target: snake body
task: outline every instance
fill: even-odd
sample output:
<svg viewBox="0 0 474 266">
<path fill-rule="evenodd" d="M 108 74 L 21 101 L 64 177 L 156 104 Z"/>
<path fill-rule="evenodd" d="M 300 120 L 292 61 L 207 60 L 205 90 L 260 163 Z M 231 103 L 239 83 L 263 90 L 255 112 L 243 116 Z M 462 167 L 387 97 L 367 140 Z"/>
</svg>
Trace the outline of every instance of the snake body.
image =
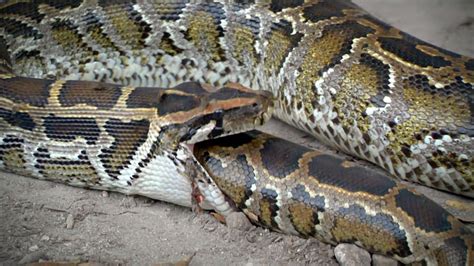
<svg viewBox="0 0 474 266">
<path fill-rule="evenodd" d="M 335 244 L 343 242 L 355 243 L 372 252 L 392 256 L 402 262 L 407 263 L 424 259 L 430 264 L 451 265 L 469 265 L 473 263 L 473 252 L 474 236 L 463 224 L 434 202 L 385 176 L 376 172 L 365 169 L 339 157 L 304 147 L 257 131 L 253 131 L 196 144 L 195 154 L 220 189 L 242 210 L 256 223 L 280 232 L 308 237 L 315 237 L 325 242 Z"/>
<path fill-rule="evenodd" d="M 248 129 L 264 121 L 270 104 L 265 96 L 242 87 L 271 92 L 275 99 L 275 116 L 340 150 L 372 162 L 397 177 L 469 197 L 474 197 L 473 159 L 474 143 L 474 92 L 474 60 L 425 43 L 378 20 L 350 2 L 341 0 L 329 1 L 131 1 L 109 0 L 59 1 L 38 0 L 29 2 L 13 1 L 0 5 L 0 161 L 3 169 L 34 177 L 59 181 L 78 186 L 114 190 L 129 194 L 140 194 L 186 206 L 191 206 L 191 173 L 208 180 L 208 172 L 200 166 L 186 144 Z M 300 193 L 310 201 L 293 202 L 283 194 L 289 185 L 269 182 L 268 186 L 277 186 L 269 196 L 285 200 L 279 208 L 289 210 L 291 204 L 300 204 L 296 209 L 303 217 L 314 220 L 283 226 L 272 224 L 272 219 L 287 219 L 279 213 L 259 215 L 266 225 L 287 232 L 317 237 L 330 242 L 360 242 L 370 250 L 392 256 L 405 262 L 429 258 L 449 263 L 472 265 L 473 255 L 472 235 L 454 218 L 436 207 L 427 214 L 439 216 L 439 221 L 416 214 L 422 206 L 403 203 L 412 199 L 423 203 L 426 199 L 381 176 L 383 190 L 363 189 L 363 193 L 353 193 L 360 186 L 355 183 L 333 183 L 332 188 L 341 201 L 323 200 L 325 205 L 318 206 L 318 185 L 307 176 L 296 177 Z M 369 217 L 367 233 L 371 236 L 388 223 L 398 230 L 380 231 L 401 238 L 391 243 L 389 239 L 365 240 L 352 231 L 344 236 L 336 236 L 329 221 L 315 226 L 322 207 L 333 210 L 327 219 L 337 220 L 344 213 L 359 212 L 357 219 Z M 207 202 L 222 212 L 230 209 L 217 188 L 204 193 Z M 260 170 L 281 161 L 276 156 L 268 162 L 254 160 Z M 254 141 L 271 143 L 271 137 L 260 136 Z M 299 162 L 295 167 L 307 170 L 309 163 Z M 253 205 L 245 206 L 238 199 L 230 197 L 251 212 Z M 341 177 L 351 178 L 351 172 L 340 171 Z M 203 83 L 224 88 L 215 91 Z M 269 199 L 268 208 L 271 213 L 274 202 Z M 307 228 L 314 224 L 318 234 Z M 331 164 L 340 167 L 336 157 Z M 291 170 L 280 174 L 291 176 Z M 346 223 L 354 218 L 341 218 Z"/>
</svg>

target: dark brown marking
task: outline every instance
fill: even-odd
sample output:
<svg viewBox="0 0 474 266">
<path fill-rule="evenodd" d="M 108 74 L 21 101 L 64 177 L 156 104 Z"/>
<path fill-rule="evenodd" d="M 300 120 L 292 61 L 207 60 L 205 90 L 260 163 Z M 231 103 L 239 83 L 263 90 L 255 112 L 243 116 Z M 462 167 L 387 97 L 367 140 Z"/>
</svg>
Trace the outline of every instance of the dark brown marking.
<svg viewBox="0 0 474 266">
<path fill-rule="evenodd" d="M 304 185 L 298 185 L 291 191 L 292 199 L 297 202 L 289 205 L 290 214 L 290 218 L 295 228 L 301 235 L 306 236 L 314 236 L 316 233 L 314 226 L 320 223 L 318 216 L 318 212 L 325 211 L 325 204 L 323 196 L 318 196 L 312 197 L 305 189 Z M 305 213 L 301 210 L 305 210 L 309 213 Z"/>
<path fill-rule="evenodd" d="M 304 8 L 303 13 L 304 17 L 312 22 L 316 22 L 334 17 L 340 17 L 345 16 L 343 10 L 348 9 L 353 9 L 355 6 L 348 1 L 337 1 L 331 0 L 329 1 L 326 0 L 310 5 Z"/>
<path fill-rule="evenodd" d="M 3 167 L 7 170 L 19 173 L 23 173 L 25 163 L 26 163 L 24 156 L 24 150 L 23 146 L 24 142 L 23 139 L 20 139 L 15 136 L 10 136 L 8 135 L 3 138 L 3 142 L 0 146 L 0 159 L 3 163 Z"/>
<path fill-rule="evenodd" d="M 297 7 L 303 4 L 304 2 L 304 0 L 272 0 L 270 6 L 270 10 L 274 12 L 279 12 L 286 8 L 290 8 Z"/>
<path fill-rule="evenodd" d="M 397 203 L 397 207 L 407 213 L 411 217 L 412 217 L 417 227 L 422 229 L 427 232 L 445 232 L 453 228 L 449 220 L 450 214 L 440 206 L 424 196 L 415 194 L 407 189 L 402 189 L 395 198 Z"/>
<path fill-rule="evenodd" d="M 272 63 L 276 69 L 281 69 L 282 66 L 288 55 L 299 43 L 304 35 L 298 32 L 293 34 L 294 29 L 291 23 L 285 20 L 282 20 L 278 22 L 271 25 L 271 30 L 267 39 L 270 40 L 270 50 L 268 51 L 267 60 L 274 61 L 280 61 Z"/>
<path fill-rule="evenodd" d="M 43 19 L 45 15 L 39 12 L 39 5 L 47 5 L 55 8 L 60 10 L 68 7 L 73 8 L 79 7 L 82 2 L 81 1 L 73 0 L 49 1 L 47 0 L 37 0 L 35 1 L 21 2 L 6 6 L 0 9 L 0 15 L 15 15 L 26 16 L 35 20 L 39 22 Z"/>
<path fill-rule="evenodd" d="M 369 100 L 376 106 L 381 107 L 385 107 L 386 103 L 383 101 L 384 97 L 391 94 L 389 85 L 390 83 L 390 73 L 389 69 L 390 69 L 389 65 L 386 65 L 381 61 L 369 55 L 370 54 L 362 53 L 359 63 L 369 67 L 375 71 L 377 78 L 377 89 L 378 93 Z"/>
<path fill-rule="evenodd" d="M 465 66 L 467 70 L 472 71 L 474 71 L 474 59 L 469 59 L 466 63 L 465 61 Z"/>
<path fill-rule="evenodd" d="M 351 53 L 352 46 L 354 39 L 365 37 L 375 32 L 373 29 L 360 24 L 354 21 L 348 21 L 343 23 L 331 25 L 325 27 L 321 36 L 315 40 L 318 44 L 328 46 L 323 48 L 316 46 L 312 48 L 317 52 L 317 56 L 325 56 L 324 61 L 320 62 L 315 70 L 320 77 L 324 72 L 338 64 L 339 64 L 343 56 Z M 318 58 L 311 58 L 316 60 Z M 328 49 L 330 52 L 328 55 Z M 312 72 L 311 75 L 315 75 Z"/>
<path fill-rule="evenodd" d="M 146 87 L 136 87 L 130 94 L 126 102 L 128 107 L 133 108 L 157 108 L 159 105 L 160 96 L 163 89 L 158 88 Z"/>
<path fill-rule="evenodd" d="M 397 186 L 395 182 L 386 176 L 371 170 L 356 166 L 350 167 L 343 167 L 344 160 L 338 157 L 326 154 L 313 157 L 309 164 L 309 174 L 320 182 L 326 184 L 342 188 L 351 192 L 364 192 L 378 196 L 382 196 L 388 193 L 393 188 Z"/>
<path fill-rule="evenodd" d="M 50 85 L 54 83 L 54 80 L 49 80 L 28 78 L 18 77 L 7 79 L 0 79 L 0 96 L 8 99 L 16 103 L 21 104 L 27 103 L 33 106 L 43 107 L 48 103 L 49 89 Z"/>
<path fill-rule="evenodd" d="M 444 241 L 444 244 L 435 254 L 439 265 L 449 265 L 456 261 L 456 265 L 470 265 L 467 261 L 468 257 L 468 252 L 472 252 L 472 247 L 468 247 L 463 239 L 459 237 L 454 237 Z M 466 235 L 471 233 L 469 232 L 465 232 Z"/>
<path fill-rule="evenodd" d="M 454 57 L 460 57 L 456 54 L 431 45 L 407 34 L 402 34 L 403 38 L 381 37 L 378 39 L 380 43 L 382 48 L 392 53 L 406 61 L 423 67 L 430 67 L 439 68 L 452 65 L 451 63 L 443 58 L 441 54 L 439 56 L 435 56 L 424 53 L 424 52 L 416 47 L 419 45 L 427 46 L 429 47 Z"/>
<path fill-rule="evenodd" d="M 6 34 L 10 35 L 15 38 L 21 36 L 25 38 L 33 37 L 35 39 L 39 39 L 43 37 L 43 35 L 36 29 L 28 25 L 16 20 L 5 18 L 0 18 L 0 28 L 2 28 L 5 30 Z"/>
<path fill-rule="evenodd" d="M 169 2 L 161 3 L 160 1 L 156 1 L 155 6 L 156 12 L 160 20 L 171 21 L 175 21 L 180 19 L 180 16 L 183 12 L 186 6 L 186 2 L 182 1 L 183 2 Z"/>
<path fill-rule="evenodd" d="M 97 184 L 101 180 L 97 177 L 97 173 L 91 163 L 89 158 L 85 152 L 81 153 L 77 158 L 72 159 L 60 157 L 58 158 L 51 158 L 50 153 L 46 148 L 38 148 L 34 153 L 36 160 L 35 166 L 43 176 L 63 180 L 67 182 L 73 179 L 82 181 L 86 184 Z"/>
<path fill-rule="evenodd" d="M 0 35 L 0 74 L 5 74 L 12 73 L 12 67 L 11 58 L 8 50 L 8 46 L 6 40 L 2 37 Z"/>
<path fill-rule="evenodd" d="M 309 149 L 303 147 L 287 141 L 277 138 L 269 138 L 264 144 L 263 149 L 259 150 L 261 155 L 263 164 L 268 171 L 270 175 L 280 178 L 284 178 L 299 168 L 299 160 Z"/>
<path fill-rule="evenodd" d="M 104 30 L 105 27 L 98 16 L 98 15 L 93 12 L 89 12 L 81 17 L 86 25 L 86 30 L 89 35 L 96 43 L 100 45 L 105 49 L 110 49 L 113 51 L 119 51 L 122 55 L 125 52 L 121 50 L 121 48 L 116 46 L 113 41 L 110 37 Z"/>
<path fill-rule="evenodd" d="M 170 55 L 175 55 L 179 54 L 184 50 L 176 46 L 174 41 L 171 37 L 171 36 L 168 32 L 164 32 L 160 42 L 159 48 L 165 52 Z"/>
<path fill-rule="evenodd" d="M 239 98 L 254 98 L 255 94 L 250 92 L 246 92 L 235 88 L 229 87 L 223 87 L 210 95 L 209 99 L 220 100 L 229 100 Z"/>
<path fill-rule="evenodd" d="M 120 36 L 121 40 L 134 49 L 141 49 L 147 46 L 146 41 L 151 31 L 151 25 L 147 23 L 139 12 L 134 9 L 134 5 L 137 1 L 109 0 L 100 0 L 99 4 L 108 15 L 108 19 L 114 26 L 118 35 Z"/>
<path fill-rule="evenodd" d="M 127 0 L 99 0 L 98 2 L 100 6 L 105 7 L 111 6 L 114 5 L 122 5 L 126 4 L 131 5 L 135 4 L 137 2 L 134 0 L 131 1 Z"/>
<path fill-rule="evenodd" d="M 173 89 L 182 91 L 183 92 L 195 95 L 197 96 L 202 95 L 208 94 L 208 91 L 205 90 L 200 83 L 196 82 L 183 82 L 185 83 L 181 83 L 174 87 Z"/>
<path fill-rule="evenodd" d="M 169 91 L 164 91 L 159 100 L 158 111 L 159 115 L 162 116 L 182 111 L 183 112 L 189 111 L 202 105 L 200 99 L 194 96 L 186 95 L 179 95 Z"/>
<path fill-rule="evenodd" d="M 0 118 L 2 118 L 3 119 L 13 127 L 18 127 L 31 131 L 36 127 L 36 123 L 33 120 L 30 115 L 24 112 L 13 112 L 9 110 L 2 108 L 0 108 Z"/>
<path fill-rule="evenodd" d="M 14 60 L 14 61 L 18 62 L 23 61 L 25 62 L 29 60 L 42 60 L 43 58 L 41 55 L 40 51 L 36 50 L 26 51 L 28 50 L 21 50 L 15 53 L 16 54 L 11 55 Z"/>
<path fill-rule="evenodd" d="M 136 152 L 138 147 L 145 142 L 148 134 L 150 121 L 146 120 L 133 120 L 130 122 L 124 122 L 117 119 L 110 119 L 104 126 L 108 134 L 114 138 L 114 141 L 110 147 L 102 149 L 102 154 L 98 155 L 105 167 L 108 174 L 113 178 L 117 178 L 123 168 L 127 166 L 129 161 L 132 159 Z"/>
<path fill-rule="evenodd" d="M 260 222 L 265 226 L 270 228 L 274 228 L 279 229 L 278 225 L 274 219 L 277 215 L 277 212 L 279 209 L 277 202 L 278 193 L 275 190 L 264 188 L 259 191 L 262 197 L 259 202 L 260 210 Z"/>
<path fill-rule="evenodd" d="M 251 131 L 249 132 L 232 135 L 220 138 L 210 141 L 204 141 L 196 144 L 196 148 L 198 148 L 202 147 L 202 149 L 206 149 L 210 146 L 227 147 L 231 147 L 236 148 L 250 143 L 254 140 L 256 136 L 260 135 L 260 132 L 256 131 Z"/>
<path fill-rule="evenodd" d="M 472 97 L 472 85 L 469 83 L 465 83 L 461 77 L 456 77 L 453 83 L 441 88 L 437 88 L 436 86 L 430 84 L 427 76 L 421 75 L 415 75 L 407 78 L 405 88 L 409 88 L 412 87 L 430 95 L 436 95 L 447 100 L 456 99 L 453 101 L 458 103 L 467 102 L 468 107 L 465 109 L 460 105 L 453 108 L 453 111 L 463 112 L 459 110 L 467 109 L 471 112 L 471 117 L 474 112 L 474 97 Z M 468 119 L 461 120 L 464 124 L 457 123 L 458 128 L 455 130 L 448 128 L 440 128 L 448 134 L 453 135 L 461 134 L 465 134 L 471 137 L 474 137 L 474 129 L 469 123 Z M 415 106 L 419 103 L 407 96 L 407 101 Z M 437 123 L 443 122 L 443 118 L 434 115 Z M 428 103 L 426 102 L 421 104 Z"/>
<path fill-rule="evenodd" d="M 79 137 L 84 138 L 87 142 L 87 144 L 96 144 L 100 134 L 100 130 L 94 118 L 75 118 L 59 117 L 52 115 L 49 116 L 44 118 L 45 132 L 48 138 L 64 142 L 68 142 L 73 141 Z"/>
<path fill-rule="evenodd" d="M 62 106 L 67 107 L 83 104 L 96 107 L 99 109 L 111 109 L 116 103 L 122 92 L 120 86 L 112 84 L 106 83 L 86 81 L 67 81 L 63 86 L 60 92 L 59 99 Z"/>
</svg>

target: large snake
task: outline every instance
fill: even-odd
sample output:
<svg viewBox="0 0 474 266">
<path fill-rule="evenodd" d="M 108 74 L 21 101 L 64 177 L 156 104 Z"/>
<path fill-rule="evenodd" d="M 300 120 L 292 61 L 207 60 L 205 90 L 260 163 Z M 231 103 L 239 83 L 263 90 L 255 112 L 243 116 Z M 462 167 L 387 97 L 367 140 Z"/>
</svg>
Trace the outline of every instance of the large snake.
<svg viewBox="0 0 474 266">
<path fill-rule="evenodd" d="M 0 161 L 3 169 L 21 174 L 90 188 L 114 190 L 129 194 L 139 194 L 190 207 L 195 193 L 204 195 L 203 207 L 211 207 L 224 214 L 236 207 L 243 209 L 253 220 L 280 231 L 319 238 L 330 243 L 353 242 L 373 252 L 389 255 L 403 262 L 423 260 L 445 264 L 472 265 L 474 260 L 474 237 L 460 222 L 436 204 L 388 178 L 354 166 L 350 163 L 259 133 L 244 134 L 204 143 L 198 141 L 247 130 L 266 121 L 272 104 L 265 93 L 248 90 L 268 91 L 273 94 L 276 117 L 307 132 L 338 149 L 374 163 L 397 177 L 474 198 L 473 158 L 474 144 L 474 92 L 474 60 L 430 45 L 381 22 L 350 2 L 341 0 L 325 1 L 131 1 L 109 0 L 59 1 L 13 1 L 0 5 Z M 197 143 L 194 157 L 191 145 Z"/>
</svg>

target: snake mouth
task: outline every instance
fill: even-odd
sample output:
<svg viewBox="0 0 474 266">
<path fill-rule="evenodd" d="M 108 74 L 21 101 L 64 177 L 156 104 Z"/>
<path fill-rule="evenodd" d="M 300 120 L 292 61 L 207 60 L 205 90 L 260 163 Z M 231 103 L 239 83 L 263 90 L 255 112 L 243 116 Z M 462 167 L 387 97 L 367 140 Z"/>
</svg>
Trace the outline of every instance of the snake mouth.
<svg viewBox="0 0 474 266">
<path fill-rule="evenodd" d="M 255 91 L 236 85 L 228 85 L 212 94 L 204 100 L 206 103 L 202 108 L 201 114 L 186 122 L 184 126 L 186 133 L 180 138 L 180 142 L 188 144 L 192 144 L 206 140 L 218 138 L 251 130 L 262 125 L 271 118 L 273 109 L 273 100 L 271 93 L 262 91 Z"/>
</svg>

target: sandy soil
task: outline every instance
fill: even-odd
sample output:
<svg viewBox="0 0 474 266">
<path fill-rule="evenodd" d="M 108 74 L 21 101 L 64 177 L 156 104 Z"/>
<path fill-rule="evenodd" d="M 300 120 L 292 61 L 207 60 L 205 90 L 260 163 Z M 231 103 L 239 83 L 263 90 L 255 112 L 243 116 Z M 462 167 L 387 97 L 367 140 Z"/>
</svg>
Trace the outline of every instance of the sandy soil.
<svg viewBox="0 0 474 266">
<path fill-rule="evenodd" d="M 196 215 L 188 209 L 139 197 L 131 197 L 119 194 L 80 189 L 0 172 L 0 264 L 16 264 L 20 262 L 31 262 L 43 259 L 58 261 L 86 261 L 143 265 L 162 264 L 168 262 L 180 262 L 193 265 L 233 265 L 306 264 L 329 265 L 337 264 L 332 247 L 314 240 L 308 240 L 283 235 L 256 227 L 243 231 L 226 227 L 207 213 Z M 474 56 L 474 34 L 473 18 L 474 2 L 468 0 L 464 1 L 404 0 L 397 1 L 367 0 L 356 0 L 360 4 L 382 19 L 430 42 L 467 55 Z M 420 192 L 427 194 L 465 220 L 474 221 L 474 202 L 421 187 Z M 290 128 L 277 121 L 273 121 L 263 130 L 311 146 L 326 149 L 302 132 Z"/>
</svg>

